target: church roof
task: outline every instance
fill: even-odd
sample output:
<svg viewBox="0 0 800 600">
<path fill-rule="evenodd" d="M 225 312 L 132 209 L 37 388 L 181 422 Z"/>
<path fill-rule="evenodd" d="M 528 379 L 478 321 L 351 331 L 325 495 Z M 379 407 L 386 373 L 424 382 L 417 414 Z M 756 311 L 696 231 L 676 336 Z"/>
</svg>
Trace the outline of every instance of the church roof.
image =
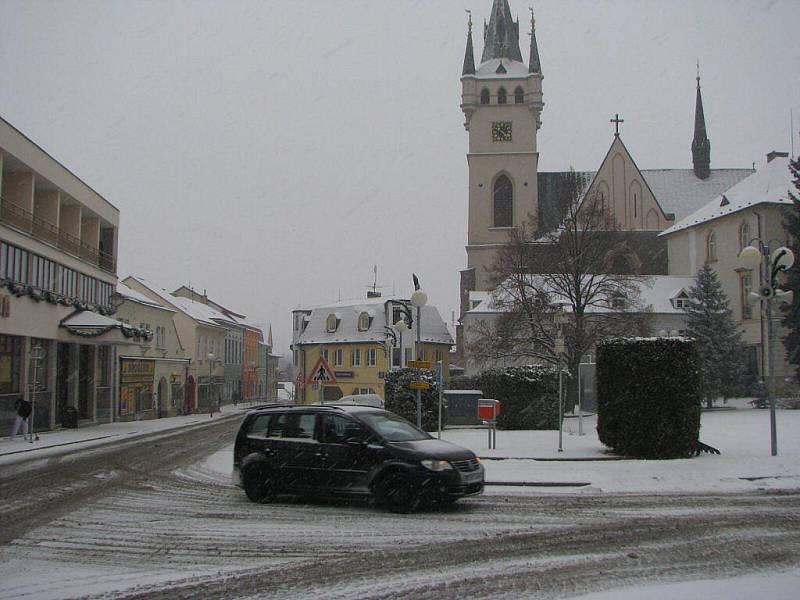
<svg viewBox="0 0 800 600">
<path fill-rule="evenodd" d="M 508 78 L 524 78 L 529 76 L 528 68 L 522 63 L 511 60 L 507 58 L 497 58 L 482 63 L 475 73 L 476 79 L 496 79 L 501 77 Z"/>
<path fill-rule="evenodd" d="M 753 169 L 712 169 L 707 179 L 699 179 L 692 169 L 644 169 L 640 171 L 662 209 L 667 214 L 673 214 L 678 222 L 753 173 Z M 539 230 L 543 233 L 551 231 L 560 224 L 558 189 L 559 178 L 565 176 L 569 172 L 539 172 L 538 178 Z M 595 171 L 577 172 L 588 185 L 594 177 Z"/>
<path fill-rule="evenodd" d="M 792 204 L 787 195 L 792 186 L 792 175 L 788 168 L 788 158 L 781 157 L 773 159 L 763 168 L 755 172 L 749 170 L 750 176 L 741 180 L 733 186 L 721 192 L 699 209 L 686 216 L 660 235 L 666 235 L 737 212 L 756 205 L 765 203 L 776 204 Z"/>
<path fill-rule="evenodd" d="M 489 23 L 484 28 L 484 46 L 481 63 L 494 59 L 505 57 L 521 63 L 523 61 L 519 45 L 519 23 L 513 20 L 508 0 L 493 0 Z"/>
</svg>

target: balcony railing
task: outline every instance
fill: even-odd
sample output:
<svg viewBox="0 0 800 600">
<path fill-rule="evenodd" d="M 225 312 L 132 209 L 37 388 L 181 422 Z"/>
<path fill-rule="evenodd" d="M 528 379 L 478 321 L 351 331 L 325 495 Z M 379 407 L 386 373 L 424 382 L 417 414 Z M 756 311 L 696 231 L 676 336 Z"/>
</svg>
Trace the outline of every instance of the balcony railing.
<svg viewBox="0 0 800 600">
<path fill-rule="evenodd" d="M 0 199 L 0 220 L 34 237 L 56 246 L 65 252 L 81 259 L 111 273 L 116 273 L 116 262 L 113 256 L 98 249 L 84 242 L 42 218 L 8 201 Z"/>
</svg>

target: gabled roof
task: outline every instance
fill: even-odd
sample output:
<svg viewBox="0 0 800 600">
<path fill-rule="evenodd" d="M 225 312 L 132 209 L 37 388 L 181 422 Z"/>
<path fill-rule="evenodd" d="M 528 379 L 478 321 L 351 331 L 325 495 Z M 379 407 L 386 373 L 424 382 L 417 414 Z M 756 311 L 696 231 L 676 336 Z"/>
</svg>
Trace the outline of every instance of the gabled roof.
<svg viewBox="0 0 800 600">
<path fill-rule="evenodd" d="M 182 312 L 194 320 L 204 325 L 214 327 L 222 327 L 235 324 L 230 318 L 208 306 L 199 302 L 194 302 L 186 298 L 174 296 L 164 288 L 145 278 L 138 276 L 129 276 L 146 287 L 160 298 L 166 305 Z"/>
<path fill-rule="evenodd" d="M 787 194 L 793 186 L 791 173 L 788 168 L 789 158 L 775 158 L 764 167 L 718 195 L 694 212 L 684 218 L 660 234 L 664 236 L 761 204 L 791 204 Z"/>
</svg>

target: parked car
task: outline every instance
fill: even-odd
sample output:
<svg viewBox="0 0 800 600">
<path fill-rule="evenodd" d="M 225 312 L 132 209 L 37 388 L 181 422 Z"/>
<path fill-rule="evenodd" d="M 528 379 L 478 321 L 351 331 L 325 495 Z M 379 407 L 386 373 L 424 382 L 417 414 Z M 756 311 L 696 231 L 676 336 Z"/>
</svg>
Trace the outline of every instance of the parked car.
<svg viewBox="0 0 800 600">
<path fill-rule="evenodd" d="M 310 494 L 326 496 L 349 495 L 371 496 L 394 512 L 405 513 L 413 511 L 421 502 L 452 502 L 460 498 L 482 493 L 484 485 L 484 469 L 476 455 L 471 451 L 451 443 L 436 439 L 399 416 L 387 411 L 367 406 L 334 404 L 301 406 L 283 405 L 260 407 L 247 414 L 240 427 L 234 445 L 233 470 L 234 483 L 243 488 L 250 501 L 264 503 L 273 502 L 279 494 Z"/>
<path fill-rule="evenodd" d="M 377 394 L 360 394 L 356 395 L 346 395 L 331 404 L 339 404 L 358 405 L 371 406 L 377 408 L 385 408 L 384 400 Z"/>
</svg>

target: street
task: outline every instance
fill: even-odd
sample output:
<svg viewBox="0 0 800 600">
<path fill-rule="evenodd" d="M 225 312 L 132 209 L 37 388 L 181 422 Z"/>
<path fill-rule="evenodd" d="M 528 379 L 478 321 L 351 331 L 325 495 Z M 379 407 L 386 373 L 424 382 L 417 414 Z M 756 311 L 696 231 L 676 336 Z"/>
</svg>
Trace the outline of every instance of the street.
<svg viewBox="0 0 800 600">
<path fill-rule="evenodd" d="M 296 597 L 357 598 L 570 597 L 588 592 L 669 581 L 717 578 L 796 567 L 800 549 L 800 495 L 795 492 L 700 495 L 494 495 L 489 487 L 486 496 L 408 515 L 393 515 L 367 503 L 286 498 L 274 505 L 253 505 L 222 476 L 203 467 L 201 459 L 230 444 L 238 417 L 191 429 L 67 455 L 27 470 L 3 475 L 0 539 L 0 598 L 195 598 Z"/>
</svg>

